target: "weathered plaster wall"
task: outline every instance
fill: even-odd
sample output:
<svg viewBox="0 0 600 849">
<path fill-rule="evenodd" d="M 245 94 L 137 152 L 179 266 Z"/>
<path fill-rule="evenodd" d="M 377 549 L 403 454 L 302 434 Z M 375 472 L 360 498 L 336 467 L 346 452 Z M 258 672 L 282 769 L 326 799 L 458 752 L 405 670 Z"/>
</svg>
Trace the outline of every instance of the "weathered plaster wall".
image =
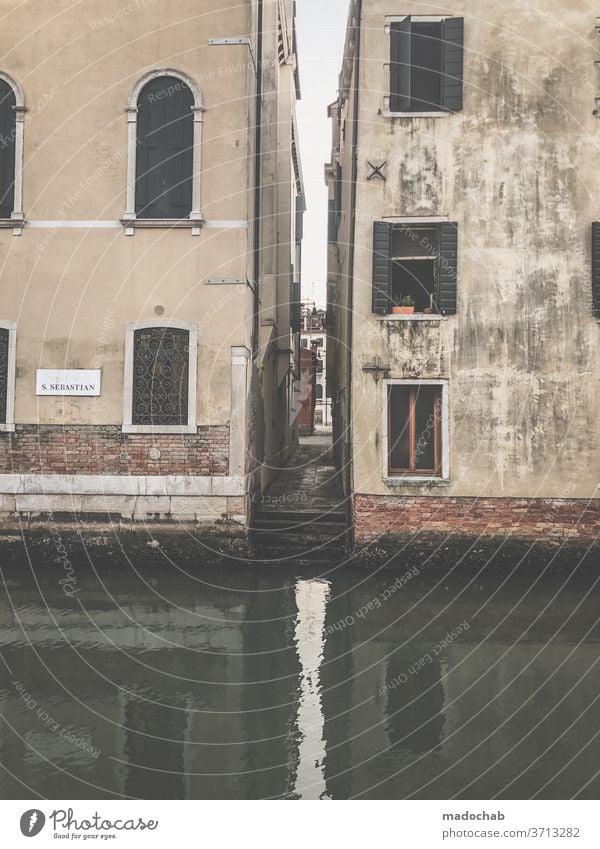
<svg viewBox="0 0 600 849">
<path fill-rule="evenodd" d="M 377 354 L 391 369 L 390 377 L 448 378 L 450 383 L 450 496 L 597 497 L 600 468 L 597 422 L 600 417 L 598 340 L 600 329 L 591 312 L 590 227 L 597 218 L 600 178 L 595 160 L 599 124 L 592 114 L 600 78 L 594 63 L 600 49 L 593 10 L 583 1 L 536 0 L 533 4 L 481 4 L 475 0 L 457 0 L 443 12 L 465 17 L 464 110 L 441 118 L 385 118 L 382 113 L 388 89 L 389 38 L 384 31 L 386 14 L 433 14 L 430 4 L 410 2 L 401 4 L 368 0 L 363 6 L 360 134 L 358 144 L 357 244 L 354 297 L 353 371 L 354 482 L 357 493 L 427 494 L 428 488 L 418 485 L 389 488 L 383 484 L 381 446 L 382 385 L 361 370 Z M 371 315 L 372 222 L 387 216 L 434 216 L 459 222 L 458 314 L 440 322 L 390 322 Z M 386 182 L 367 180 L 367 159 L 387 159 Z"/>
</svg>

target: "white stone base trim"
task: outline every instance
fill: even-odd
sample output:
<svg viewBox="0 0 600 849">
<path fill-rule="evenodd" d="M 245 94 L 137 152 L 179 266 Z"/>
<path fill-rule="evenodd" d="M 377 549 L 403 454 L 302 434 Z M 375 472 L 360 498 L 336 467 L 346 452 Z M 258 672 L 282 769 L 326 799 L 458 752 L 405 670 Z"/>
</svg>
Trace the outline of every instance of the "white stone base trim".
<svg viewBox="0 0 600 849">
<path fill-rule="evenodd" d="M 236 497 L 245 495 L 245 481 L 244 477 L 192 476 L 126 476 L 80 475 L 4 474 L 0 474 L 0 495 L 33 495 L 41 497 L 56 495 L 76 496 L 80 495 L 103 496 L 201 497 Z"/>
</svg>

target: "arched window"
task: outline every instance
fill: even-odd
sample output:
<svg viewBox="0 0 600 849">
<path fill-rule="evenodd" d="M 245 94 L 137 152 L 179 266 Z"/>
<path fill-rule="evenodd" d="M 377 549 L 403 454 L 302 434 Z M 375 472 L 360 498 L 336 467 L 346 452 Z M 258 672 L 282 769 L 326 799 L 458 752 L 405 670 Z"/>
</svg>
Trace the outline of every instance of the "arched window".
<svg viewBox="0 0 600 849">
<path fill-rule="evenodd" d="M 16 115 L 15 111 L 16 99 L 13 89 L 6 80 L 0 78 L 0 218 L 6 219 L 11 218 L 14 207 L 15 148 L 16 126 Z"/>
<path fill-rule="evenodd" d="M 323 386 L 320 384 L 316 384 L 315 391 L 315 397 L 316 401 L 322 401 L 323 399 Z"/>
<path fill-rule="evenodd" d="M 123 222 L 127 227 L 144 226 L 189 226 L 198 228 L 202 218 L 200 207 L 200 159 L 202 116 L 203 109 L 201 95 L 193 80 L 177 71 L 164 70 L 152 72 L 139 81 L 131 95 L 128 109 L 129 121 L 129 150 L 127 206 Z"/>
<path fill-rule="evenodd" d="M 22 172 L 24 103 L 22 91 L 19 85 L 7 75 L 0 71 L 0 222 L 0 226 L 14 226 L 22 220 Z"/>
</svg>

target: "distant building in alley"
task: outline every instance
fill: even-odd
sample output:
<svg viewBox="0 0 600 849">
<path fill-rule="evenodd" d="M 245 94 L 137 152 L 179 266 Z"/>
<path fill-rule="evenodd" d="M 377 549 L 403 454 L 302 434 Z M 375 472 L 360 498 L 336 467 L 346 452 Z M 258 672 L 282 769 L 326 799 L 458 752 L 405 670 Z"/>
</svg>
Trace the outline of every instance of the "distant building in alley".
<svg viewBox="0 0 600 849">
<path fill-rule="evenodd" d="M 436 13 L 428 3 L 352 0 L 338 98 L 329 110 L 333 132 L 332 156 L 326 170 L 329 193 L 329 369 L 334 401 L 334 437 L 337 460 L 344 473 L 346 494 L 353 494 L 355 536 L 360 541 L 413 533 L 507 535 L 550 540 L 597 537 L 600 530 L 599 392 L 600 236 L 600 176 L 592 152 L 599 126 L 595 101 L 599 85 L 600 40 L 593 11 L 583 0 L 561 5 L 559 20 L 542 3 L 489 5 L 482 19 L 480 0 L 462 0 Z"/>
<path fill-rule="evenodd" d="M 331 400 L 328 395 L 327 384 L 327 344 L 326 311 L 322 309 L 317 309 L 314 302 L 306 301 L 302 303 L 301 336 L 301 347 L 305 349 L 314 350 L 316 355 L 315 409 L 314 414 L 314 422 L 317 427 L 331 427 Z"/>
<path fill-rule="evenodd" d="M 84 0 L 67 9 L 25 0 L 6 9 L 2 20 L 0 80 L 0 515 L 2 526 L 42 513 L 114 516 L 117 522 L 171 518 L 183 522 L 246 524 L 250 491 L 263 492 L 298 441 L 296 402 L 299 365 L 300 238 L 304 199 L 295 112 L 299 90 L 293 0 L 250 0 L 233 5 L 225 0 L 161 0 L 124 7 L 120 0 Z"/>
</svg>

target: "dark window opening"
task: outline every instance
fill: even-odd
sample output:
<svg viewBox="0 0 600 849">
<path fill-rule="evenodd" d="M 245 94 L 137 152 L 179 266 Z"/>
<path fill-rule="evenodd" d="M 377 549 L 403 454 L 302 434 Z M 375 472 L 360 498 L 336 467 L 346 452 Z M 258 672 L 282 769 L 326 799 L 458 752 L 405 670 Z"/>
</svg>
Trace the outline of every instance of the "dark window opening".
<svg viewBox="0 0 600 849">
<path fill-rule="evenodd" d="M 134 332 L 133 396 L 132 425 L 174 426 L 188 425 L 189 344 L 189 334 L 186 330 L 157 327 L 139 330 Z"/>
<path fill-rule="evenodd" d="M 14 207 L 15 152 L 16 122 L 16 115 L 15 111 L 16 99 L 12 87 L 4 80 L 0 79 L 0 218 L 5 219 L 11 218 Z"/>
<path fill-rule="evenodd" d="M 8 377 L 9 355 L 9 331 L 6 329 L 0 329 L 0 423 L 5 424 L 7 419 L 8 397 Z"/>
<path fill-rule="evenodd" d="M 441 476 L 441 404 L 442 404 L 440 387 L 415 386 L 409 387 L 393 386 L 389 388 L 388 405 L 388 467 L 390 475 L 401 475 L 405 474 L 418 475 Z"/>
<path fill-rule="evenodd" d="M 146 219 L 181 219 L 189 217 L 192 207 L 194 125 L 192 108 L 194 104 L 192 92 L 182 80 L 172 77 L 160 77 L 149 82 L 143 89 L 138 100 L 136 176 L 136 216 Z"/>
<path fill-rule="evenodd" d="M 317 384 L 315 388 L 315 397 L 316 401 L 322 401 L 323 399 L 323 387 L 321 384 Z"/>
<path fill-rule="evenodd" d="M 301 341 L 301 347 L 307 349 L 308 349 L 308 339 L 306 338 L 302 338 Z"/>
<path fill-rule="evenodd" d="M 464 18 L 446 18 L 441 21 L 416 21 L 409 16 L 400 21 L 393 22 L 390 27 L 391 45 L 390 70 L 390 112 L 435 112 L 440 111 L 457 112 L 463 108 L 463 66 Z"/>
<path fill-rule="evenodd" d="M 391 295 L 392 305 L 401 306 L 409 301 L 417 313 L 430 309 L 437 313 L 436 294 L 437 282 L 435 261 L 439 255 L 438 240 L 438 232 L 436 227 L 410 227 L 406 225 L 399 225 L 392 230 L 391 253 L 392 268 L 391 281 Z"/>
</svg>

